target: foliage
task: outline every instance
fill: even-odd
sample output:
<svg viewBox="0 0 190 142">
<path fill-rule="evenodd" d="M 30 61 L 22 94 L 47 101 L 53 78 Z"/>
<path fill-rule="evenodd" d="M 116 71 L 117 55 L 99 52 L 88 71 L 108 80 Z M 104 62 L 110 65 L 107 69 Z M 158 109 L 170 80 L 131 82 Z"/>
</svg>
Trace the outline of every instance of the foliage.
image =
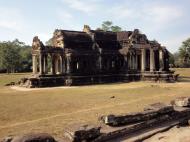
<svg viewBox="0 0 190 142">
<path fill-rule="evenodd" d="M 181 47 L 180 46 L 177 58 L 175 58 L 177 63 L 179 67 L 190 67 L 190 38 L 186 39 L 188 40 L 183 41 Z"/>
<path fill-rule="evenodd" d="M 26 45 L 22 42 L 21 42 L 17 39 L 16 39 L 12 41 L 8 41 L 0 42 L 0 72 L 5 72 L 9 73 L 25 71 L 30 71 L 31 65 L 31 47 Z"/>
<path fill-rule="evenodd" d="M 53 46 L 53 38 L 51 38 L 47 41 L 46 42 L 45 44 L 48 46 Z"/>
<path fill-rule="evenodd" d="M 109 31 L 117 32 L 122 31 L 122 28 L 116 25 L 115 24 L 114 26 L 112 21 L 104 21 L 101 26 L 101 28 L 97 28 L 98 30 Z"/>
</svg>

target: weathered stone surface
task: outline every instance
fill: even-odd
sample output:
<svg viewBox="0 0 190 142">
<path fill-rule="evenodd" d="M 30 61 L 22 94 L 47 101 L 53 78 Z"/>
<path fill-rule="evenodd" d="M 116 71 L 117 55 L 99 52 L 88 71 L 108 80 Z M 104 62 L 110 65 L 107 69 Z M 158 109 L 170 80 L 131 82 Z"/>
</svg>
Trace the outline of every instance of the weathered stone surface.
<svg viewBox="0 0 190 142">
<path fill-rule="evenodd" d="M 150 112 L 150 110 L 155 111 L 158 113 L 162 114 L 163 113 L 168 113 L 174 111 L 174 107 L 171 105 L 167 105 L 163 103 L 159 103 L 161 102 L 157 103 L 151 104 L 149 106 L 144 108 L 145 111 L 149 110 Z"/>
<path fill-rule="evenodd" d="M 11 142 L 13 138 L 12 136 L 8 136 L 4 138 L 5 139 L 0 140 L 0 142 Z"/>
<path fill-rule="evenodd" d="M 190 97 L 180 97 L 172 101 L 171 102 L 172 105 L 182 107 L 190 107 Z"/>
<path fill-rule="evenodd" d="M 11 141 L 12 142 L 55 142 L 55 139 L 50 135 L 46 133 L 35 133 L 37 134 L 33 133 L 29 133 L 31 134 L 26 134 L 19 136 L 14 137 Z"/>
<path fill-rule="evenodd" d="M 64 135 L 72 142 L 76 142 L 89 141 L 94 139 L 98 137 L 99 135 L 100 137 L 100 131 L 101 127 L 97 127 L 86 125 L 82 126 L 79 126 L 71 128 L 69 128 L 66 130 L 65 131 Z"/>
<path fill-rule="evenodd" d="M 33 39 L 32 48 L 32 53 L 33 75 L 37 74 L 41 76 L 34 79 L 29 77 L 26 80 L 21 80 L 21 85 L 25 87 L 43 87 L 64 86 L 81 85 L 94 84 L 118 82 L 126 82 L 138 80 L 142 80 L 171 82 L 176 80 L 173 72 L 169 71 L 169 53 L 167 49 L 157 42 L 148 40 L 147 36 L 143 34 L 137 29 L 133 31 L 112 32 L 108 32 L 97 30 L 93 30 L 87 25 L 84 26 L 84 31 L 73 31 L 56 29 L 49 45 L 44 45 L 36 35 Z M 51 65 L 51 70 L 47 67 Z"/>
<path fill-rule="evenodd" d="M 15 82 L 12 82 L 5 84 L 5 86 L 11 86 L 17 84 Z"/>
<path fill-rule="evenodd" d="M 151 104 L 150 106 L 146 107 L 144 112 L 140 112 L 134 113 L 123 115 L 110 115 L 104 116 L 100 119 L 106 124 L 112 126 L 127 125 L 127 124 L 139 122 L 149 120 L 159 116 L 165 114 L 172 112 L 174 112 L 174 110 L 173 106 L 166 105 L 162 103 L 157 103 L 155 104 Z"/>
</svg>

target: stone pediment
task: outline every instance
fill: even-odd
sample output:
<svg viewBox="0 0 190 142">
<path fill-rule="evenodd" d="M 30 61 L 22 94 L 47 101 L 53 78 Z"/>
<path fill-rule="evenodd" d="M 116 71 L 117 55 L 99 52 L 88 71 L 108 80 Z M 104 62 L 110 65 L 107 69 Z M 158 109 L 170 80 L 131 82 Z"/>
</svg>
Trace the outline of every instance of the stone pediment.
<svg viewBox="0 0 190 142">
<path fill-rule="evenodd" d="M 39 36 L 35 36 L 33 39 L 32 48 L 32 50 L 40 50 L 44 48 L 45 47 L 38 37 Z"/>
</svg>

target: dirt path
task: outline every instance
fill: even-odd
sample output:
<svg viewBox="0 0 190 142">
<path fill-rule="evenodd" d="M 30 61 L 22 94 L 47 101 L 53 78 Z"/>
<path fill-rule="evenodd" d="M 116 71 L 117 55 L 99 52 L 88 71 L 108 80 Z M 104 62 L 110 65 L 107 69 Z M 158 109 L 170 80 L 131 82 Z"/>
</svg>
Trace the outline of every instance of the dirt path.
<svg viewBox="0 0 190 142">
<path fill-rule="evenodd" d="M 97 107 L 93 108 L 80 110 L 75 112 L 67 113 L 62 113 L 55 115 L 45 117 L 33 120 L 26 121 L 22 122 L 15 123 L 10 125 L 2 126 L 1 125 L 0 130 L 8 128 L 20 126 L 28 124 L 36 123 L 42 121 L 52 119 L 59 117 L 62 117 L 71 115 L 80 113 L 84 113 L 94 111 L 108 108 L 112 108 L 118 106 L 126 105 L 134 103 L 141 102 L 143 100 L 149 100 L 155 98 L 153 99 L 158 98 L 162 97 L 160 96 L 165 96 L 164 94 L 162 95 L 156 96 L 152 97 L 154 96 L 147 97 L 143 99 L 141 98 L 133 100 L 129 102 L 116 104 L 117 105 L 109 105 L 101 107 Z"/>
<path fill-rule="evenodd" d="M 28 88 L 17 86 L 12 86 L 9 88 L 19 91 L 29 91 L 42 90 L 46 90 L 59 89 L 65 89 L 78 88 L 76 86 L 72 86 L 68 87 L 64 86 L 57 87 L 53 87 L 39 88 Z"/>
</svg>

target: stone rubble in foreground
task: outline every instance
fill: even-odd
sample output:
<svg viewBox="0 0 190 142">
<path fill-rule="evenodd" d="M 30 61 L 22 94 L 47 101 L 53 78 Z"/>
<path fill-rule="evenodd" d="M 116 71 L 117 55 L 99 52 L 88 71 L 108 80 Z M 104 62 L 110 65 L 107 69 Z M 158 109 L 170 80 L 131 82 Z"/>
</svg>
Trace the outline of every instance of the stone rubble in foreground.
<svg viewBox="0 0 190 142">
<path fill-rule="evenodd" d="M 147 139 L 158 133 L 166 131 L 170 129 L 175 126 L 179 127 L 186 126 L 190 125 L 190 97 L 181 97 L 174 100 L 168 105 L 162 103 L 158 103 L 152 104 L 145 108 L 143 112 L 139 112 L 121 115 L 116 115 L 112 114 L 100 117 L 99 119 L 101 123 L 101 126 L 81 125 L 77 125 L 65 129 L 63 134 L 65 138 L 57 140 L 50 135 L 45 133 L 39 133 L 37 134 L 33 133 L 12 137 L 8 137 L 4 138 L 1 142 L 117 142 L 126 141 L 139 142 Z"/>
</svg>

